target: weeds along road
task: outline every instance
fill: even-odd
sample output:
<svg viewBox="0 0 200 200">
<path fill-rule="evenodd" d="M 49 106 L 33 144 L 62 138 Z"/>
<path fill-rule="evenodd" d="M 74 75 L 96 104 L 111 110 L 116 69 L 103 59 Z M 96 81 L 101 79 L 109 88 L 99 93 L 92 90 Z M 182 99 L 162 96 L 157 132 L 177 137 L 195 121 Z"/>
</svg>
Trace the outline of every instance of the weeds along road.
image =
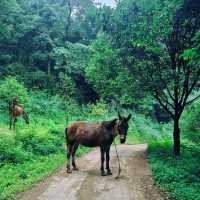
<svg viewBox="0 0 200 200">
<path fill-rule="evenodd" d="M 19 200 L 89 200 L 153 200 L 163 200 L 163 199 L 153 184 L 150 168 L 147 162 L 145 153 L 148 145 L 142 144 L 137 145 L 118 145 L 118 150 L 120 158 L 122 171 L 119 179 L 114 179 L 117 173 L 118 167 L 116 155 L 113 146 L 111 150 L 111 164 L 113 175 L 102 177 L 100 175 L 100 154 L 99 149 L 84 155 L 81 158 L 77 159 L 77 164 L 79 168 L 79 172 L 75 171 L 71 174 L 67 174 L 64 167 L 44 181 L 37 184 L 33 189 L 26 192 L 17 198 Z"/>
</svg>

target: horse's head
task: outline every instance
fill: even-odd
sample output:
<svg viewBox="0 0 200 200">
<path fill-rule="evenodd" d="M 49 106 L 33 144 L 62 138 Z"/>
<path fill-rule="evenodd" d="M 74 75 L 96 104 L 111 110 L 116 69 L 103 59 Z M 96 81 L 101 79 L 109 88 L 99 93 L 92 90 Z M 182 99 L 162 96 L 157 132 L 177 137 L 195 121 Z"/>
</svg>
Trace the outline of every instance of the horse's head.
<svg viewBox="0 0 200 200">
<path fill-rule="evenodd" d="M 131 115 L 130 113 L 128 116 L 129 117 L 125 117 L 121 116 L 119 112 L 118 113 L 118 126 L 117 124 L 118 132 L 120 137 L 120 141 L 121 143 L 125 143 L 128 129 L 129 125 L 128 124 L 129 119 L 130 121 Z"/>
</svg>

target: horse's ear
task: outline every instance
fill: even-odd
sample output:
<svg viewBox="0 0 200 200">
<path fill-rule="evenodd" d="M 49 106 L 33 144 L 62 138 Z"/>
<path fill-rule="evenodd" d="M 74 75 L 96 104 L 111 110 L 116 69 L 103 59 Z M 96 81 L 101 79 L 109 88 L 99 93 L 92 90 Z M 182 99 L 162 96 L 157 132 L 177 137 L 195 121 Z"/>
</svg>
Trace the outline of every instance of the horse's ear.
<svg viewBox="0 0 200 200">
<path fill-rule="evenodd" d="M 131 115 L 130 113 L 126 119 L 127 123 L 130 119 L 131 117 Z"/>
<path fill-rule="evenodd" d="M 108 129 L 113 129 L 116 123 L 117 119 L 115 119 L 113 120 L 108 122 L 104 122 L 104 126 Z"/>
<path fill-rule="evenodd" d="M 118 110 L 118 116 L 119 120 L 122 120 L 122 118 Z"/>
</svg>

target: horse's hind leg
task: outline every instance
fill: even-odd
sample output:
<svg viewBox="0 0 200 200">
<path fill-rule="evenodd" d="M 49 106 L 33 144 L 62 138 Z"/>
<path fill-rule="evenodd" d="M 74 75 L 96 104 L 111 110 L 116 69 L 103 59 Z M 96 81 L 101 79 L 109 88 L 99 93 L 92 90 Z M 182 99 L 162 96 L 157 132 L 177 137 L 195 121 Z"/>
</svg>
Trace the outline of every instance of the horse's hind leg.
<svg viewBox="0 0 200 200">
<path fill-rule="evenodd" d="M 70 159 L 72 151 L 73 145 L 72 144 L 68 144 L 67 147 L 67 164 L 66 169 L 67 167 L 67 173 L 71 173 L 72 172 L 70 168 Z"/>
<path fill-rule="evenodd" d="M 12 128 L 13 119 L 12 116 L 10 116 L 10 131 Z"/>
<path fill-rule="evenodd" d="M 78 170 L 78 169 L 75 162 L 75 154 L 77 149 L 79 145 L 80 144 L 74 144 L 72 151 L 72 165 L 74 170 Z"/>
<path fill-rule="evenodd" d="M 13 129 L 15 130 L 17 120 L 16 116 L 13 121 Z"/>
</svg>

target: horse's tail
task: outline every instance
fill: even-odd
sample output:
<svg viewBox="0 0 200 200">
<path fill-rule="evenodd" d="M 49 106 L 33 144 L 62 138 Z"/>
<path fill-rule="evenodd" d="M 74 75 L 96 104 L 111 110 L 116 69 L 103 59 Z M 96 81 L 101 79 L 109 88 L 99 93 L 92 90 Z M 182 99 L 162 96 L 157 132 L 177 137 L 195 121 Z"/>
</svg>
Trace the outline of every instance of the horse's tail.
<svg viewBox="0 0 200 200">
<path fill-rule="evenodd" d="M 65 133 L 66 145 L 68 145 L 68 128 L 65 128 Z"/>
</svg>

